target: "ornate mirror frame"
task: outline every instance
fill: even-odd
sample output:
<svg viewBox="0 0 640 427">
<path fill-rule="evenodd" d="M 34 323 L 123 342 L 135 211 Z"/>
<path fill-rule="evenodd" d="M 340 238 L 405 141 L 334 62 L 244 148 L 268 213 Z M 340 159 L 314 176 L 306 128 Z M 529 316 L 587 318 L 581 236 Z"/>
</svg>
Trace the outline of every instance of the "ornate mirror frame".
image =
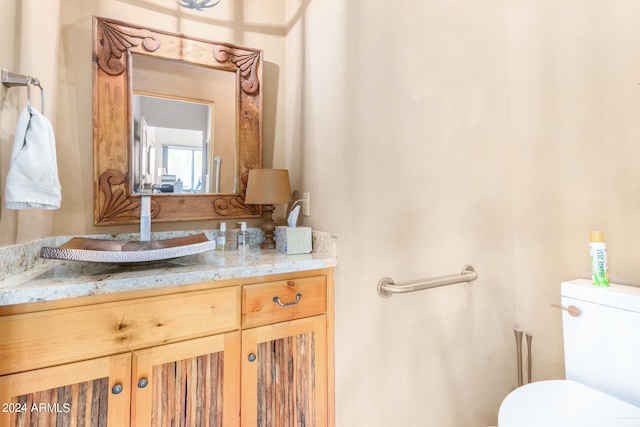
<svg viewBox="0 0 640 427">
<path fill-rule="evenodd" d="M 262 50 L 204 40 L 93 16 L 93 104 L 94 164 L 94 225 L 118 225 L 139 223 L 140 199 L 131 189 L 132 99 L 132 53 L 236 73 L 236 95 L 236 178 L 238 194 L 187 194 L 183 195 L 154 193 L 152 197 L 152 218 L 154 222 L 171 222 L 237 218 L 248 219 L 262 217 L 262 207 L 244 204 L 248 170 L 262 167 Z"/>
</svg>

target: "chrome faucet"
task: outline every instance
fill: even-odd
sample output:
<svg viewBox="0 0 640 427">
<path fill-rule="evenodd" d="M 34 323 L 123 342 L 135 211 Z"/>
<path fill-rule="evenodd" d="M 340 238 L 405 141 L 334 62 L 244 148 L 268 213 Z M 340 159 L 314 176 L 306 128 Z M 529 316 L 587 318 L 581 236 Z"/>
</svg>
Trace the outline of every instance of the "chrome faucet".
<svg viewBox="0 0 640 427">
<path fill-rule="evenodd" d="M 151 189 L 140 188 L 140 241 L 150 241 L 151 211 Z"/>
</svg>

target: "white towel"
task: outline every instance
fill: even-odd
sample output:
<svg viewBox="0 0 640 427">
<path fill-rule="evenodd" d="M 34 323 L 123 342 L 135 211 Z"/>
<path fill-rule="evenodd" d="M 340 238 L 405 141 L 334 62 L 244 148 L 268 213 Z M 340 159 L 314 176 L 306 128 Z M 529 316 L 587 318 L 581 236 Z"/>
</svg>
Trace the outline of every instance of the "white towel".
<svg viewBox="0 0 640 427">
<path fill-rule="evenodd" d="M 18 209 L 37 208 L 49 210 L 60 208 L 61 198 L 61 188 L 58 178 L 54 133 L 50 121 L 32 107 L 30 113 L 27 108 L 22 111 L 18 120 L 13 148 L 6 183 L 4 205 L 6 209 Z"/>
</svg>

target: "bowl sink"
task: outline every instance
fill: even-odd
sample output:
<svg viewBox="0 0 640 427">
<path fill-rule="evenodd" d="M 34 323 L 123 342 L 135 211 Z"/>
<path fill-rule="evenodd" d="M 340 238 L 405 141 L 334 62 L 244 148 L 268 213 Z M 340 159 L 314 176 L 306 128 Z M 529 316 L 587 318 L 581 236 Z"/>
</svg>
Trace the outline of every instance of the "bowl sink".
<svg viewBox="0 0 640 427">
<path fill-rule="evenodd" d="M 64 244 L 57 247 L 41 247 L 40 258 L 76 261 L 82 261 L 108 263 L 131 263 L 164 260 L 197 254 L 215 249 L 216 245 L 215 241 L 210 241 L 205 234 L 201 234 L 162 240 L 138 241 L 125 241 L 84 238 L 73 238 Z"/>
</svg>

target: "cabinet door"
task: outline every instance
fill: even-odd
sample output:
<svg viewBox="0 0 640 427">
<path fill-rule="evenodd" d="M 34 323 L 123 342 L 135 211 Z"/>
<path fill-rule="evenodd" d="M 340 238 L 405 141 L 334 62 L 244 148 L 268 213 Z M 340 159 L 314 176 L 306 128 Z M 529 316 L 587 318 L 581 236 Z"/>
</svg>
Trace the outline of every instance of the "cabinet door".
<svg viewBox="0 0 640 427">
<path fill-rule="evenodd" d="M 60 426 L 99 427 L 120 427 L 129 425 L 130 404 L 131 353 L 118 355 L 9 375 L 0 377 L 0 426 L 26 426 L 53 427 Z"/>
<path fill-rule="evenodd" d="M 211 426 L 238 427 L 239 423 L 240 409 L 239 405 L 240 397 L 239 387 L 240 377 L 240 332 L 235 332 L 160 346 L 133 352 L 132 381 L 132 423 L 135 427 L 160 426 L 190 427 Z"/>
<path fill-rule="evenodd" d="M 242 427 L 325 427 L 327 423 L 327 375 L 326 352 L 326 315 L 313 317 L 256 328 L 243 331 L 242 378 Z"/>
</svg>

